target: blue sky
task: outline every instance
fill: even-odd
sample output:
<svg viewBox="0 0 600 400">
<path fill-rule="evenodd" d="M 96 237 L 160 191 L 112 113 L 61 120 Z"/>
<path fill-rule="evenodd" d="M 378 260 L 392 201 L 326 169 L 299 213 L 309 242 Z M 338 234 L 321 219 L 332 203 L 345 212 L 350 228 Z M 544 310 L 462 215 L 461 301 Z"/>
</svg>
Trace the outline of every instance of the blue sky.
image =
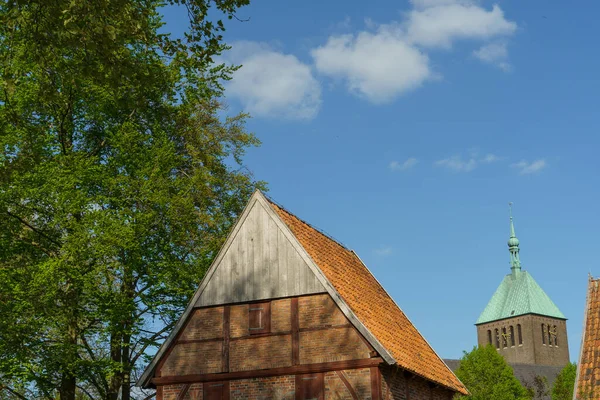
<svg viewBox="0 0 600 400">
<path fill-rule="evenodd" d="M 474 323 L 505 274 L 509 273 L 508 232 L 508 201 L 512 201 L 522 263 L 567 317 L 571 360 L 578 358 L 588 272 L 600 276 L 596 249 L 600 240 L 600 187 L 598 177 L 600 60 L 598 48 L 600 4 L 582 0 L 575 8 L 564 2 L 526 1 L 431 0 L 362 2 L 354 1 L 316 1 L 290 2 L 263 0 L 241 10 L 237 15 L 249 22 L 229 21 L 225 39 L 234 48 L 223 56 L 224 60 L 244 65 L 225 89 L 229 112 L 249 111 L 253 117 L 247 125 L 263 142 L 262 147 L 250 150 L 244 162 L 257 178 L 269 182 L 269 195 L 300 217 L 318 227 L 356 251 L 438 353 L 445 358 L 457 358 L 477 342 Z M 185 14 L 176 9 L 166 9 L 167 29 L 178 35 L 185 24 Z"/>
</svg>

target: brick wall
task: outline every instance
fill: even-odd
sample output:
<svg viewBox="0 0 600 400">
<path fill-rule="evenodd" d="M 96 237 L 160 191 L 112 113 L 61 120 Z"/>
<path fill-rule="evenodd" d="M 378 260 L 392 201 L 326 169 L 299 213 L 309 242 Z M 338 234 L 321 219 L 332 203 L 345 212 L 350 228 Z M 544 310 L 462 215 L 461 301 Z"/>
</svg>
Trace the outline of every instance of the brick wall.
<svg viewBox="0 0 600 400">
<path fill-rule="evenodd" d="M 285 367 L 292 366 L 292 342 L 291 335 L 278 335 L 276 336 L 270 336 L 235 340 L 230 342 L 230 372 L 243 371 Z"/>
<path fill-rule="evenodd" d="M 291 299 L 287 298 L 289 299 L 273 300 L 271 303 L 271 332 L 275 333 L 284 332 L 289 332 L 291 329 Z"/>
<path fill-rule="evenodd" d="M 223 307 L 210 307 L 212 308 L 198 309 L 193 312 L 179 339 L 184 340 L 199 340 L 217 338 L 223 338 Z"/>
<path fill-rule="evenodd" d="M 382 376 L 382 400 L 451 400 L 453 396 L 454 392 L 444 388 L 430 385 L 428 381 L 412 374 L 405 374 L 403 370 L 393 366 L 386 366 L 380 368 Z"/>
<path fill-rule="evenodd" d="M 365 359 L 370 357 L 370 350 L 354 327 L 323 330 L 300 332 L 300 364 L 306 364 L 328 362 L 357 359 Z"/>
<path fill-rule="evenodd" d="M 299 326 L 301 329 L 306 328 L 312 328 L 346 324 L 350 323 L 327 293 L 320 295 L 306 296 L 298 298 L 299 318 Z"/>
<path fill-rule="evenodd" d="M 346 400 L 354 400 L 353 393 L 358 399 L 365 400 L 372 400 L 371 389 L 371 374 L 368 368 L 350 370 L 329 372 L 325 374 L 325 399 Z M 349 389 L 344 380 L 352 387 Z"/>
<path fill-rule="evenodd" d="M 222 365 L 222 342 L 214 342 L 203 342 L 197 343 L 177 344 L 170 353 L 166 361 L 160 370 L 161 376 L 167 376 L 197 374 L 216 373 L 223 372 Z"/>
<path fill-rule="evenodd" d="M 237 400 L 295 400 L 295 377 L 291 375 L 289 376 L 283 376 L 247 379 L 230 381 L 230 398 Z"/>
</svg>

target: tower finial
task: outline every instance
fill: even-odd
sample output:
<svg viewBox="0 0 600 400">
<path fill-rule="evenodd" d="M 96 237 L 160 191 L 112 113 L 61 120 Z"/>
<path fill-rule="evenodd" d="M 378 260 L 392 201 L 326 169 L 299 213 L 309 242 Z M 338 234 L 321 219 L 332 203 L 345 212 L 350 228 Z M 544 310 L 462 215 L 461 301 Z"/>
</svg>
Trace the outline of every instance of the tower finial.
<svg viewBox="0 0 600 400">
<path fill-rule="evenodd" d="M 512 212 L 512 202 L 509 202 L 510 229 L 510 236 L 508 241 L 508 245 L 510 254 L 511 264 L 511 269 L 514 275 L 515 274 L 521 271 L 521 268 L 519 256 L 519 241 L 516 236 L 514 226 Z"/>
</svg>

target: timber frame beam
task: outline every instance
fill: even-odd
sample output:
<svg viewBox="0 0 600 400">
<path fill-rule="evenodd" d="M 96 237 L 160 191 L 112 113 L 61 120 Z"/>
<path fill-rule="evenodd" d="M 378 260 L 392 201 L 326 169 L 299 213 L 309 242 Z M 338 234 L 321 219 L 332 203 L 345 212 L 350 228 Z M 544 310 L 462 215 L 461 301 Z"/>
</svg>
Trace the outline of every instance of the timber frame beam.
<svg viewBox="0 0 600 400">
<path fill-rule="evenodd" d="M 376 367 L 385 361 L 380 357 L 374 357 L 376 358 L 309 364 L 260 370 L 231 372 L 227 373 L 205 374 L 174 376 L 156 377 L 151 380 L 154 385 L 161 385 L 218 381 L 227 381 L 231 380 L 264 377 L 317 373 L 341 370 Z"/>
</svg>

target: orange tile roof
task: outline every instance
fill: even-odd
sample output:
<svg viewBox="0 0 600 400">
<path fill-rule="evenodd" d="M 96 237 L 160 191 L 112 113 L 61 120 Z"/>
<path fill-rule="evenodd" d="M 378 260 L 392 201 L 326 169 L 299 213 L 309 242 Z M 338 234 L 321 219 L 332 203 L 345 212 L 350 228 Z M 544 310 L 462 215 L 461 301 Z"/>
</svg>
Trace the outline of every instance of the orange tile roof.
<svg viewBox="0 0 600 400">
<path fill-rule="evenodd" d="M 396 304 L 354 252 L 349 250 L 271 201 L 273 208 L 290 229 L 314 261 L 357 317 L 395 359 L 400 367 L 424 378 L 463 394 L 468 394 L 467 389 L 434 351 L 404 313 Z"/>
<path fill-rule="evenodd" d="M 600 292 L 599 288 L 600 284 L 600 279 L 594 279 L 589 277 L 584 323 L 584 328 L 578 368 L 576 387 L 577 399 L 600 399 Z"/>
</svg>

